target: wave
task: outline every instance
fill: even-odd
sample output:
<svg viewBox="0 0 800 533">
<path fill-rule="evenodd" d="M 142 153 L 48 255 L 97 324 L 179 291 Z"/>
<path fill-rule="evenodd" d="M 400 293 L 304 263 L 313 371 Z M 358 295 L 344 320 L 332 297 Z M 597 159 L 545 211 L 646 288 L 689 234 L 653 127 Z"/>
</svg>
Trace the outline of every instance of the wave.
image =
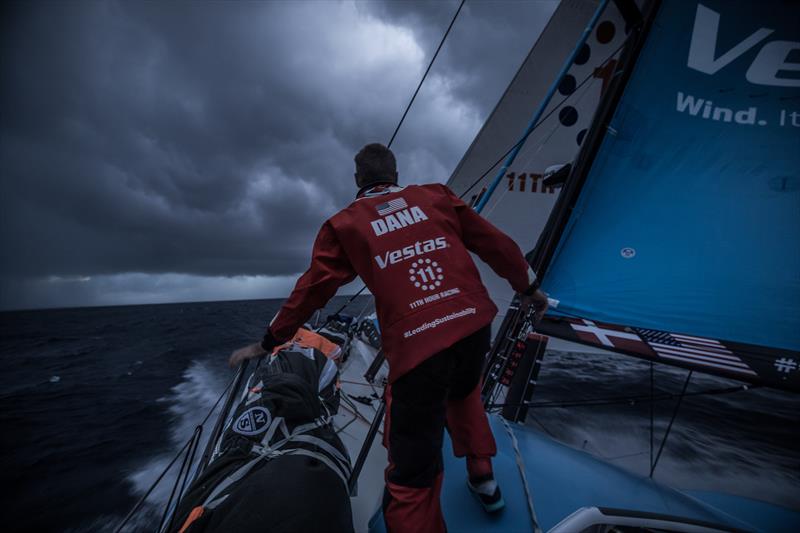
<svg viewBox="0 0 800 533">
<path fill-rule="evenodd" d="M 795 395 L 765 388 L 755 388 L 733 394 L 687 397 L 681 406 L 654 475 L 656 480 L 680 489 L 720 491 L 776 503 L 795 509 L 800 509 L 798 458 L 795 445 L 798 436 L 797 415 L 800 399 Z M 557 440 L 642 476 L 649 475 L 650 449 L 650 405 L 645 401 L 624 401 L 611 405 L 534 408 L 529 413 L 527 424 L 544 431 Z M 601 398 L 646 397 L 649 392 L 649 363 L 619 356 L 549 351 L 544 359 L 533 402 L 554 404 Z M 687 374 L 686 370 L 657 364 L 655 371 L 655 393 L 679 393 Z M 675 398 L 655 403 L 654 409 L 654 455 L 658 451 L 676 403 Z M 693 373 L 688 393 L 742 384 L 722 377 Z"/>
<path fill-rule="evenodd" d="M 183 373 L 181 382 L 172 387 L 168 395 L 157 400 L 166 405 L 170 420 L 165 437 L 169 444 L 169 451 L 157 455 L 147 460 L 138 468 L 127 476 L 131 492 L 138 500 L 145 494 L 191 437 L 197 425 L 201 423 L 222 394 L 226 384 L 221 376 L 215 374 L 208 363 L 195 359 Z M 153 530 L 157 528 L 177 475 L 182 459 L 178 459 L 159 483 L 133 518 L 126 525 L 123 531 L 132 531 Z M 121 516 L 110 517 L 104 516 L 96 519 L 86 526 L 82 531 L 115 531 L 123 519 Z M 204 428 L 201 440 L 191 471 L 193 472 L 205 447 L 210 432 L 219 410 L 219 405 Z"/>
</svg>

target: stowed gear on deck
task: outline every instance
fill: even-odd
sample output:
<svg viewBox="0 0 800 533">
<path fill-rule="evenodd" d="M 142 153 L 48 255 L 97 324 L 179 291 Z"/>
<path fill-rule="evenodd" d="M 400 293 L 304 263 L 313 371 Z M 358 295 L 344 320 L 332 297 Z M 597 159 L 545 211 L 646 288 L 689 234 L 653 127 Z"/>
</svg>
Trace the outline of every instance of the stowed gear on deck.
<svg viewBox="0 0 800 533">
<path fill-rule="evenodd" d="M 290 344 L 264 360 L 251 376 L 215 450 L 210 465 L 192 485 L 176 511 L 175 532 L 260 531 L 290 532 L 315 530 L 322 524 L 331 531 L 353 531 L 347 483 L 351 469 L 348 453 L 331 425 L 331 418 L 339 406 L 337 363 L 313 347 Z"/>
</svg>

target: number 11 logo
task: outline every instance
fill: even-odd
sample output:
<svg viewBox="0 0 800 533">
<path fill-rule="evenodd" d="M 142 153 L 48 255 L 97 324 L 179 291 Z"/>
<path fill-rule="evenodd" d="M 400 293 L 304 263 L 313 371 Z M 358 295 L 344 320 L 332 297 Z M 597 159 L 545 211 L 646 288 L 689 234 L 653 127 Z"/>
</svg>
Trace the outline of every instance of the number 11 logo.
<svg viewBox="0 0 800 533">
<path fill-rule="evenodd" d="M 442 273 L 443 269 L 437 262 L 430 259 L 421 259 L 412 263 L 409 272 L 409 279 L 414 285 L 414 286 L 423 290 L 433 290 L 440 286 L 444 277 Z"/>
</svg>

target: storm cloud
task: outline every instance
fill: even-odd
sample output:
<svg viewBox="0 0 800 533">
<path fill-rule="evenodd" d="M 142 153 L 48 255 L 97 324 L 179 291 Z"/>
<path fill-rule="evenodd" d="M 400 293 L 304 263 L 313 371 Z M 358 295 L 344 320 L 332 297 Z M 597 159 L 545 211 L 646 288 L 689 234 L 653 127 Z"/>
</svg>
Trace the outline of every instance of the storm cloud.
<svg viewBox="0 0 800 533">
<path fill-rule="evenodd" d="M 0 308 L 13 308 L 286 296 L 298 274 L 308 266 L 312 241 L 322 222 L 354 198 L 352 155 L 367 142 L 387 142 L 457 6 L 458 2 L 84 2 L 5 2 L 2 8 L 0 106 L 0 242 L 2 249 Z M 403 183 L 445 181 L 514 74 L 555 7 L 555 2 L 482 2 L 468 0 L 394 145 Z"/>
</svg>

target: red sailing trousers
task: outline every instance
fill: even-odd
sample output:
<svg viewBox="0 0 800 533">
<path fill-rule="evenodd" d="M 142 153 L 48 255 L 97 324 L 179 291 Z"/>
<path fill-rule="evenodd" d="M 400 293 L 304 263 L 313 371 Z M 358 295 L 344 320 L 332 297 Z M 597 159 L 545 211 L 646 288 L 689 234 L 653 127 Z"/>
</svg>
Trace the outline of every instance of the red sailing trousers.
<svg viewBox="0 0 800 533">
<path fill-rule="evenodd" d="M 491 459 L 496 453 L 496 447 L 480 397 L 481 375 L 484 357 L 489 348 L 490 327 L 486 326 L 428 359 L 386 387 L 387 412 L 384 429 L 384 442 L 389 452 L 389 465 L 386 471 L 386 491 L 384 495 L 383 511 L 388 533 L 411 532 L 444 532 L 446 528 L 440 504 L 440 494 L 443 475 L 442 443 L 445 425 L 451 437 L 454 454 L 458 457 L 466 457 L 469 476 L 479 476 L 492 473 Z"/>
</svg>

